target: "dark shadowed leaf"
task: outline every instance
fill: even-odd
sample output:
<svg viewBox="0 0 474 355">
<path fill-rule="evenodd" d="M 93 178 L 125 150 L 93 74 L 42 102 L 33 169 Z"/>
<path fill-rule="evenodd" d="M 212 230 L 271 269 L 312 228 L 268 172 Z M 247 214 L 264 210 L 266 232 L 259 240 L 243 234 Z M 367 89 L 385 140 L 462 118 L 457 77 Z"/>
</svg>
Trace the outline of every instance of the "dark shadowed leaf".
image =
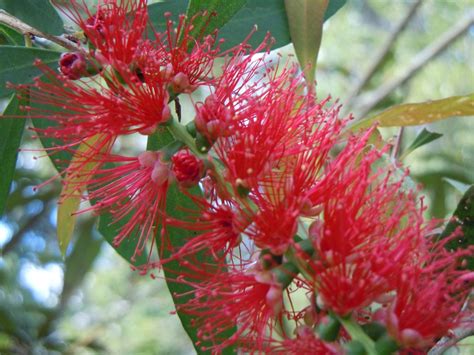
<svg viewBox="0 0 474 355">
<path fill-rule="evenodd" d="M 462 248 L 465 249 L 473 245 L 474 245 L 474 185 L 472 185 L 466 192 L 459 203 L 450 221 L 440 236 L 441 240 L 448 237 L 459 228 L 463 231 L 459 237 L 452 240 L 446 245 L 448 249 L 453 250 Z M 470 270 L 474 270 L 474 256 L 470 256 L 472 257 L 466 258 L 467 266 Z"/>
<path fill-rule="evenodd" d="M 19 118 L 8 118 L 0 117 L 0 199 L 0 215 L 3 214 L 6 202 L 9 192 L 15 169 L 17 157 L 25 122 L 25 119 Z M 4 115 L 10 115 L 14 116 L 20 114 L 19 105 L 20 105 L 19 101 L 14 94 L 4 112 Z"/>
</svg>

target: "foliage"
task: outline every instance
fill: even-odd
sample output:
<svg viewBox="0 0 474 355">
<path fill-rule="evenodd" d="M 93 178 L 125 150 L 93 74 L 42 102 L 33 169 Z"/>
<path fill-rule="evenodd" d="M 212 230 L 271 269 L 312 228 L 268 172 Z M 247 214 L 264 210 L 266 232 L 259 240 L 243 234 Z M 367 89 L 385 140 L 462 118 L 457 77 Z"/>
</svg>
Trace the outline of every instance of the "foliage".
<svg viewBox="0 0 474 355">
<path fill-rule="evenodd" d="M 72 144 L 64 151 L 57 150 L 58 138 L 42 137 L 44 147 L 53 151 L 52 162 L 66 176 L 58 211 L 58 233 L 64 254 L 68 245 L 72 241 L 65 263 L 64 288 L 56 306 L 44 308 L 37 302 L 32 300 L 28 290 L 20 290 L 33 303 L 31 315 L 25 313 L 25 317 L 36 316 L 35 320 L 25 320 L 4 310 L 0 313 L 8 326 L 0 329 L 5 339 L 5 348 L 45 348 L 51 350 L 62 351 L 69 346 L 73 348 L 82 342 L 78 339 L 65 341 L 51 336 L 54 331 L 54 321 L 60 317 L 74 291 L 80 284 L 99 253 L 103 238 L 113 245 L 118 244 L 112 240 L 134 219 L 132 214 L 116 223 L 113 215 L 101 211 L 99 230 L 104 237 L 98 238 L 90 222 L 80 222 L 76 230 L 80 237 L 76 241 L 72 238 L 76 212 L 80 207 L 80 195 L 89 189 L 100 191 L 100 185 L 107 181 L 107 177 L 95 177 L 103 172 L 95 166 L 100 166 L 104 161 L 84 158 L 97 154 L 97 158 L 109 151 L 108 144 L 99 142 L 99 148 L 95 149 L 96 142 L 83 141 L 82 145 Z M 192 1 L 167 1 L 148 6 L 152 27 L 157 31 L 165 31 L 168 25 L 162 14 L 167 11 L 172 11 L 172 19 L 179 22 L 177 14 L 187 12 L 190 17 L 202 9 L 208 9 L 210 17 L 197 16 L 191 35 L 212 34 L 214 30 L 219 29 L 219 38 L 227 39 L 221 46 L 223 52 L 242 42 L 253 26 L 257 25 L 258 30 L 246 43 L 255 47 L 263 40 L 268 30 L 275 39 L 274 48 L 293 42 L 301 64 L 309 63 L 314 71 L 318 55 L 323 17 L 314 23 L 320 33 L 311 30 L 310 21 L 299 21 L 301 16 L 310 16 L 315 11 L 328 18 L 344 5 L 345 1 L 330 1 L 327 11 L 319 9 L 301 12 L 301 8 L 282 1 L 239 1 L 226 2 Z M 392 156 L 413 164 L 414 177 L 425 183 L 427 193 L 432 190 L 432 214 L 443 218 L 455 204 L 454 193 L 450 195 L 449 208 L 443 200 L 449 195 L 449 189 L 442 179 L 448 177 L 457 182 L 472 184 L 469 168 L 460 164 L 457 170 L 447 168 L 447 164 L 457 163 L 446 155 L 430 154 L 428 160 L 442 159 L 444 164 L 436 164 L 449 172 L 431 171 L 425 168 L 419 154 L 426 154 L 427 150 L 417 150 L 420 146 L 436 147 L 432 142 L 442 136 L 424 130 L 410 143 L 412 131 L 402 133 Z M 23 47 L 19 40 L 23 37 L 9 26 L 0 26 L 0 82 L 12 81 L 17 84 L 31 82 L 34 76 L 44 72 L 49 79 L 54 78 L 45 66 L 49 66 L 55 70 L 60 53 L 57 49 L 41 40 L 33 41 L 33 48 Z M 473 96 L 469 94 L 416 104 L 399 104 L 365 119 L 359 119 L 351 128 L 355 131 L 379 120 L 381 126 L 399 126 L 425 123 L 447 118 L 472 114 Z M 12 203 L 20 206 L 28 202 L 20 196 L 25 187 L 21 187 L 19 177 L 13 178 L 12 172 L 14 167 L 24 121 L 14 117 L 19 115 L 17 99 L 14 95 L 4 114 L 12 118 L 0 119 L 0 129 L 2 133 L 1 157 L 7 164 L 3 167 L 0 194 L 3 208 L 12 181 L 11 196 L 6 209 L 6 217 L 9 221 L 16 213 Z M 203 279 L 187 284 L 174 277 L 186 264 L 182 259 L 169 262 L 165 268 L 165 275 L 183 325 L 195 345 L 199 340 L 195 320 L 187 315 L 184 309 L 194 291 L 212 279 Z M 38 4 L 18 8 L 7 2 L 0 2 L 0 7 L 21 20 L 47 33 L 56 35 L 64 31 L 55 9 L 47 2 L 39 7 L 41 11 L 33 11 Z M 194 209 L 192 196 L 181 195 L 174 185 L 168 194 L 168 217 L 185 220 L 186 213 Z M 148 251 L 137 253 L 137 242 L 127 239 L 118 246 L 118 253 L 138 267 L 146 264 Z M 349 319 L 335 317 L 333 322 L 343 325 L 352 337 L 362 342 L 366 350 L 373 353 L 372 340 L 365 338 Z M 186 144 L 198 157 L 199 139 L 190 144 L 182 125 L 163 126 L 181 145 Z M 324 42 L 318 64 L 318 79 L 321 83 L 337 63 L 327 61 Z M 13 286 L 20 272 L 19 261 L 12 257 L 4 267 L 10 278 L 1 282 Z M 175 227 L 169 227 L 172 243 L 182 245 L 196 233 L 185 234 Z M 57 130 L 45 120 L 33 119 L 36 133 Z M 156 241 L 160 257 L 164 260 L 172 255 L 162 243 L 158 231 Z M 473 214 L 462 214 L 462 223 L 466 237 L 471 234 L 470 220 Z M 21 86 L 33 91 L 33 117 L 38 107 L 39 95 L 34 93 L 34 86 Z M 90 348 L 99 351 L 107 345 L 94 341 L 84 343 Z M 67 115 L 75 106 L 52 108 L 58 111 L 57 115 Z M 117 82 L 113 73 L 109 76 L 112 86 L 127 78 L 124 71 Z M 443 134 L 443 138 L 438 140 L 439 148 L 448 137 L 449 131 L 437 128 Z M 191 263 L 202 262 L 207 257 L 197 253 Z M 51 215 L 51 204 L 47 202 L 39 216 L 44 213 Z M 454 214 L 460 216 L 466 202 L 466 196 Z M 23 333 L 17 332 L 25 321 L 32 326 Z M 45 64 L 39 71 L 33 63 L 37 57 Z M 472 238 L 462 239 L 467 252 L 472 244 Z M 442 236 L 447 238 L 454 228 L 451 222 Z M 4 97 L 11 93 L 11 88 L 1 87 L 0 92 Z M 23 216 L 27 221 L 19 230 L 28 230 L 31 218 Z M 358 6 L 356 2 L 340 11 L 350 11 Z M 191 41 L 185 48 L 190 51 L 198 44 Z M 117 142 L 125 145 L 135 141 L 125 138 Z M 375 77 L 370 86 L 376 90 L 379 78 Z M 312 83 L 312 71 L 305 71 L 306 78 Z M 165 146 L 171 156 L 175 153 L 174 146 Z M 455 240 L 447 244 L 450 249 L 457 249 Z M 225 337 L 229 338 L 236 328 L 231 326 Z M 152 40 L 156 34 L 148 28 L 147 32 Z M 114 167 L 107 162 L 105 173 Z M 204 262 L 212 266 L 213 257 Z M 73 153 L 74 157 L 69 167 L 64 163 L 70 161 Z M 201 344 L 196 346 L 197 353 L 202 351 Z M 267 47 L 261 46 L 256 51 L 265 51 Z M 421 101 L 416 95 L 411 101 Z M 57 191 L 49 194 L 50 201 Z M 90 209 L 101 209 L 100 204 Z M 389 100 L 398 100 L 395 94 Z M 338 69 L 339 75 L 348 76 Z M 44 86 L 45 93 L 51 86 Z M 92 192 L 92 204 L 96 203 Z M 449 95 L 460 95 L 458 91 Z M 179 100 L 175 109 L 178 113 Z M 327 89 L 323 84 L 321 92 Z M 317 35 L 305 37 L 309 33 Z M 300 264 L 298 270 L 304 272 Z M 212 11 L 218 13 L 214 18 Z M 132 8 L 132 12 L 141 8 Z M 388 73 L 383 67 L 382 73 Z M 48 107 L 40 110 L 52 110 Z M 57 260 L 57 255 L 50 260 Z"/>
</svg>

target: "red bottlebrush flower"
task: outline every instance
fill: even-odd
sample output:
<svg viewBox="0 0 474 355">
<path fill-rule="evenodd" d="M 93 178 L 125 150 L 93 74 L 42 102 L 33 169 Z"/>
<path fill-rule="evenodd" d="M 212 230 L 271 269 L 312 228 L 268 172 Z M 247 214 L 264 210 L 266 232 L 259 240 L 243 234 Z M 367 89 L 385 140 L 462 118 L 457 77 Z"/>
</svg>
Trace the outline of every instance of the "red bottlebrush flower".
<svg viewBox="0 0 474 355">
<path fill-rule="evenodd" d="M 245 232 L 255 243 L 259 248 L 268 249 L 275 255 L 282 255 L 287 249 L 297 231 L 297 225 L 300 212 L 301 203 L 297 196 L 277 183 L 273 182 L 271 186 L 267 187 L 265 192 L 255 191 L 249 198 L 257 208 L 254 213 L 249 205 L 246 209 L 246 218 L 253 221 Z"/>
<path fill-rule="evenodd" d="M 198 233 L 181 247 L 173 253 L 171 259 L 183 260 L 203 252 L 208 254 L 216 260 L 217 264 L 221 265 L 227 263 L 226 259 L 238 245 L 241 239 L 240 234 L 243 230 L 236 206 L 231 203 L 222 203 L 218 204 L 216 201 L 210 202 L 209 200 L 190 195 L 197 207 L 197 210 L 190 210 L 186 220 L 176 220 L 168 219 L 168 224 L 180 228 L 196 232 Z M 194 267 L 199 268 L 199 264 L 197 261 Z"/>
<path fill-rule="evenodd" d="M 120 73 L 120 78 L 114 75 L 108 76 L 109 87 L 104 86 L 104 82 L 99 78 L 90 79 L 86 81 L 69 81 L 44 65 L 38 64 L 46 78 L 36 80 L 34 84 L 17 86 L 20 90 L 29 91 L 31 106 L 28 110 L 32 119 L 45 119 L 53 123 L 47 128 L 33 128 L 39 135 L 54 138 L 63 142 L 59 149 L 80 143 L 84 139 L 99 134 L 105 134 L 114 139 L 117 135 L 129 134 L 137 132 L 146 133 L 155 131 L 158 125 L 166 121 L 171 117 L 168 105 L 169 94 L 161 82 L 144 84 L 129 70 Z M 127 87 L 123 86 L 124 81 Z"/>
<path fill-rule="evenodd" d="M 298 108 L 300 101 L 305 99 L 297 93 L 300 78 L 292 78 L 294 71 L 289 69 L 285 74 L 277 78 L 272 78 L 262 89 L 261 96 L 257 98 L 252 96 L 245 97 L 247 103 L 245 111 L 240 114 L 239 121 L 234 127 L 233 135 L 218 140 L 214 145 L 216 153 L 225 166 L 225 178 L 236 188 L 251 189 L 258 186 L 258 182 L 271 172 L 278 164 L 283 157 L 297 153 L 301 148 L 298 144 L 298 139 L 305 130 L 307 122 L 311 114 L 302 107 Z"/>
<path fill-rule="evenodd" d="M 274 275 L 270 272 L 258 272 L 249 270 L 243 271 L 234 270 L 226 272 L 225 270 L 215 275 L 211 281 L 196 284 L 190 283 L 195 290 L 191 299 L 185 304 L 178 306 L 179 310 L 197 318 L 195 326 L 199 328 L 198 335 L 202 340 L 212 344 L 205 349 L 218 352 L 234 344 L 238 344 L 241 337 L 251 335 L 260 350 L 263 346 L 263 342 L 267 335 L 272 333 L 272 323 L 281 313 L 283 305 L 283 297 L 281 285 L 275 279 Z M 239 325 L 236 332 L 231 335 L 225 333 L 231 330 L 235 325 Z"/>
<path fill-rule="evenodd" d="M 191 93 L 200 85 L 209 83 L 210 78 L 207 77 L 211 72 L 214 59 L 220 55 L 220 50 L 216 40 L 217 34 L 210 35 L 203 37 L 201 33 L 194 36 L 191 32 L 194 27 L 192 23 L 198 15 L 188 20 L 185 15 L 180 15 L 178 23 L 176 27 L 170 18 L 171 14 L 166 12 L 167 22 L 167 31 L 163 34 L 159 33 L 155 33 L 155 40 L 153 45 L 162 56 L 156 58 L 156 64 L 150 64 L 159 67 L 166 67 L 170 77 L 170 86 L 175 94 L 184 93 Z"/>
<path fill-rule="evenodd" d="M 433 239 L 427 240 L 427 249 L 420 252 L 416 266 L 405 267 L 399 271 L 396 289 L 396 296 L 391 304 L 385 309 L 379 310 L 378 318 L 386 324 L 388 332 L 403 348 L 413 348 L 423 350 L 430 348 L 438 340 L 460 324 L 467 312 L 463 312 L 462 308 L 474 284 L 474 272 L 460 268 L 463 258 L 474 254 L 474 248 L 452 252 L 445 249 L 446 244 L 452 237 L 442 242 Z"/>
<path fill-rule="evenodd" d="M 119 164 L 114 167 L 102 167 L 88 183 L 88 199 L 93 202 L 93 206 L 82 211 L 92 210 L 98 214 L 111 213 L 111 226 L 117 226 L 117 234 L 113 241 L 116 247 L 126 239 L 137 245 L 132 260 L 138 255 L 142 254 L 146 247 L 148 241 L 158 235 L 156 229 L 159 224 L 161 228 L 161 243 L 165 246 L 166 221 L 165 214 L 167 193 L 169 184 L 170 172 L 169 166 L 161 161 L 160 152 L 147 151 L 134 158 L 111 155 L 97 156 L 96 158 L 102 166 L 106 163 Z"/>
<path fill-rule="evenodd" d="M 176 179 L 180 185 L 186 187 L 190 187 L 196 185 L 200 180 L 203 176 L 204 170 L 204 165 L 203 161 L 199 159 L 187 149 L 181 150 L 174 154 L 171 159 L 172 163 L 172 171 Z"/>
<path fill-rule="evenodd" d="M 75 80 L 79 79 L 83 76 L 87 74 L 87 64 L 85 58 L 83 54 L 79 52 L 73 53 L 63 53 L 60 58 L 59 63 L 59 68 L 62 74 L 68 78 L 68 79 Z"/>
<path fill-rule="evenodd" d="M 418 202 L 414 193 L 405 193 L 400 190 L 403 181 L 396 181 L 390 173 L 384 176 L 379 172 L 373 172 L 374 165 L 380 154 L 376 151 L 365 152 L 362 144 L 355 149 L 360 144 L 353 139 L 340 155 L 346 164 L 333 166 L 338 172 L 330 173 L 330 191 L 322 191 L 324 212 L 324 224 L 311 231 L 318 260 L 312 263 L 315 276 L 315 286 L 325 307 L 342 316 L 367 306 L 388 292 L 392 291 L 394 279 L 401 266 L 413 262 L 417 249 L 421 245 L 425 231 L 422 209 L 417 207 Z M 345 158 L 346 154 L 351 154 L 350 160 Z"/>
<path fill-rule="evenodd" d="M 221 137 L 227 137 L 233 134 L 235 130 L 234 125 L 238 125 L 240 120 L 246 120 L 245 112 L 249 105 L 248 98 L 254 95 L 261 87 L 258 79 L 256 79 L 258 71 L 265 70 L 264 58 L 255 59 L 254 54 L 268 47 L 269 36 L 254 50 L 250 51 L 246 48 L 245 41 L 239 46 L 233 49 L 230 56 L 222 68 L 222 74 L 218 76 L 212 86 L 213 93 L 209 95 L 203 103 L 199 103 L 195 105 L 196 113 L 195 122 L 197 131 L 212 143 Z"/>
<path fill-rule="evenodd" d="M 103 58 L 110 64 L 118 63 L 127 65 L 133 63 L 138 46 L 142 42 L 148 21 L 147 4 L 147 0 L 129 1 L 104 0 L 99 3 L 96 13 L 92 13 L 83 2 L 81 5 L 77 0 L 73 0 L 68 3 L 63 11 L 70 19 L 80 27 L 95 50 L 94 56 L 101 62 Z M 59 9 L 63 9 L 62 4 L 58 4 Z"/>
</svg>

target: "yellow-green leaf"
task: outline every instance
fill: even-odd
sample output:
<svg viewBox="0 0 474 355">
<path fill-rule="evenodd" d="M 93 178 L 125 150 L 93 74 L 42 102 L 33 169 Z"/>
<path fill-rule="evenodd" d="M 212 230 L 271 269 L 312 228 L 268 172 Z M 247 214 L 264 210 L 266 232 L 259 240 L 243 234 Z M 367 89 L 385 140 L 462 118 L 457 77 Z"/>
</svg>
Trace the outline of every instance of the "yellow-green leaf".
<svg viewBox="0 0 474 355">
<path fill-rule="evenodd" d="M 328 4 L 329 0 L 285 0 L 285 5 L 291 38 L 293 43 L 298 60 L 304 71 L 305 77 L 308 85 L 312 85 L 315 77 L 316 62 L 321 42 L 324 17 Z"/>
<path fill-rule="evenodd" d="M 465 96 L 458 96 L 437 100 L 420 103 L 404 104 L 394 106 L 376 115 L 358 122 L 351 126 L 351 130 L 355 130 L 371 126 L 374 122 L 378 122 L 379 126 L 383 127 L 394 126 L 411 126 L 424 124 L 452 117 L 461 116 L 467 116 L 474 115 L 474 94 L 470 94 Z"/>
<path fill-rule="evenodd" d="M 67 170 L 68 171 L 63 181 L 63 187 L 61 193 L 57 211 L 57 233 L 59 245 L 63 257 L 71 240 L 76 222 L 76 217 L 75 212 L 77 212 L 81 201 L 82 195 L 88 182 L 98 167 L 98 162 L 94 160 L 92 155 L 95 152 L 94 145 L 101 140 L 102 135 L 96 135 L 81 143 L 75 153 Z"/>
</svg>

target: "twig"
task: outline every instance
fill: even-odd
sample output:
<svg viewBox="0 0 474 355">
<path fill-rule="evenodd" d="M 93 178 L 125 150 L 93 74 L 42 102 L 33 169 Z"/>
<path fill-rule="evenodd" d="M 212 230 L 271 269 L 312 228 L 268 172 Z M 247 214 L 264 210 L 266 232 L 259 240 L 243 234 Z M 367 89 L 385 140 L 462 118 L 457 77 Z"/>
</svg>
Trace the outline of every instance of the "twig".
<svg viewBox="0 0 474 355">
<path fill-rule="evenodd" d="M 456 332 L 456 336 L 436 345 L 434 348 L 429 351 L 428 355 L 441 355 L 450 348 L 454 346 L 462 340 L 466 338 L 474 335 L 474 326 L 471 325 L 471 326 L 460 330 Z"/>
<path fill-rule="evenodd" d="M 459 21 L 451 29 L 447 31 L 436 41 L 424 49 L 415 56 L 408 67 L 393 79 L 372 92 L 366 94 L 361 97 L 361 103 L 357 108 L 357 117 L 362 118 L 373 108 L 393 91 L 400 86 L 404 84 L 413 77 L 416 72 L 422 68 L 425 64 L 438 55 L 448 47 L 474 24 L 474 11 L 471 11 Z"/>
<path fill-rule="evenodd" d="M 393 46 L 400 35 L 404 30 L 415 14 L 418 8 L 421 4 L 423 0 L 417 0 L 410 6 L 405 15 L 391 32 L 384 45 L 373 57 L 372 61 L 366 70 L 357 81 L 349 93 L 344 106 L 347 110 L 351 107 L 355 98 L 365 86 L 369 83 L 373 76 L 380 67 L 390 50 Z"/>
<path fill-rule="evenodd" d="M 404 131 L 404 126 L 400 127 L 398 135 L 396 139 L 395 145 L 393 146 L 392 153 L 392 159 L 395 163 L 401 149 L 401 147 Z"/>
<path fill-rule="evenodd" d="M 23 22 L 19 19 L 9 14 L 3 10 L 0 10 L 0 22 L 8 26 L 24 35 L 32 35 L 43 38 L 47 39 L 65 48 L 74 51 L 82 50 L 75 43 L 64 38 L 47 34 Z"/>
</svg>

